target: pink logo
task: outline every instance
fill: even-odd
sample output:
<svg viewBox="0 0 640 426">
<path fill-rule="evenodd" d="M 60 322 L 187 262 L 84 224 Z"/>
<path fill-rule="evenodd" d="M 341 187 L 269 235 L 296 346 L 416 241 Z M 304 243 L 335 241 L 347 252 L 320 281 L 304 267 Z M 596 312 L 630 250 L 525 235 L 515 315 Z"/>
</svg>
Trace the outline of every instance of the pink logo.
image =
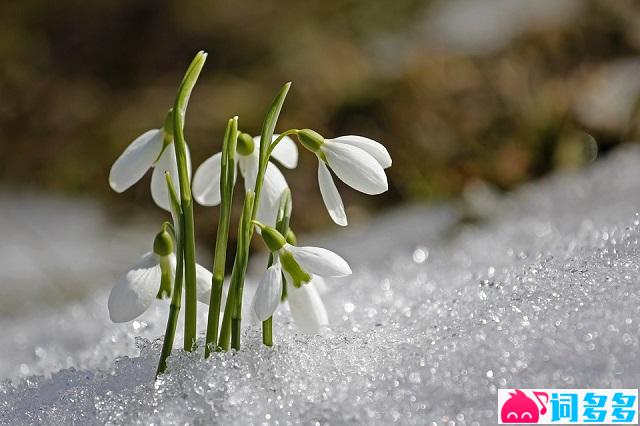
<svg viewBox="0 0 640 426">
<path fill-rule="evenodd" d="M 533 392 L 535 397 L 540 404 L 541 408 L 539 409 L 537 404 L 520 390 L 516 388 L 515 393 L 509 392 L 510 397 L 503 405 L 501 411 L 501 421 L 504 423 L 538 423 L 539 416 L 545 414 L 547 410 L 545 405 L 549 399 L 548 394 L 544 392 Z M 542 395 L 545 399 L 544 404 L 540 398 Z"/>
</svg>

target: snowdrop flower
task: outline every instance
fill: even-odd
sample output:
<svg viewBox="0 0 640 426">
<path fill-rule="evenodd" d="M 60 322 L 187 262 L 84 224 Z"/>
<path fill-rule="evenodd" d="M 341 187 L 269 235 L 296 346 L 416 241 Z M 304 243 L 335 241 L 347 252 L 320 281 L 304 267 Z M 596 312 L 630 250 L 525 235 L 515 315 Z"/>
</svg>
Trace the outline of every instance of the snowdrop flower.
<svg viewBox="0 0 640 426">
<path fill-rule="evenodd" d="M 333 139 L 326 139 L 316 132 L 309 129 L 304 129 L 297 132 L 298 139 L 305 147 L 316 154 L 319 160 L 318 177 L 319 185 L 322 197 L 329 214 L 337 225 L 346 226 L 348 222 L 342 200 L 330 173 L 329 168 L 345 183 L 355 189 L 366 194 L 373 195 L 385 192 L 388 188 L 387 177 L 384 170 L 392 165 L 392 160 L 386 148 L 381 144 L 371 139 L 360 136 L 343 136 Z"/>
<path fill-rule="evenodd" d="M 260 321 L 264 321 L 271 317 L 277 308 L 282 296 L 283 287 L 282 276 L 282 271 L 279 259 L 276 258 L 273 265 L 268 268 L 264 274 L 255 292 L 252 304 L 252 308 L 256 318 Z"/>
<path fill-rule="evenodd" d="M 273 315 L 281 299 L 282 293 L 282 273 L 286 276 L 287 283 L 291 284 L 288 291 L 288 299 L 292 315 L 302 331 L 310 333 L 317 332 L 323 326 L 328 324 L 328 319 L 325 307 L 313 282 L 314 275 L 322 277 L 343 277 L 351 274 L 351 270 L 347 262 L 338 255 L 328 250 L 317 247 L 298 247 L 287 243 L 285 239 L 276 229 L 256 222 L 262 230 L 261 234 L 265 243 L 274 256 L 274 264 L 267 269 L 258 286 L 252 304 L 254 313 L 260 321 L 264 321 Z"/>
<path fill-rule="evenodd" d="M 108 299 L 108 308 L 111 321 L 118 323 L 131 321 L 145 312 L 149 307 L 155 298 L 170 298 L 176 267 L 176 258 L 173 252 L 173 245 L 171 237 L 163 226 L 163 230 L 155 238 L 153 252 L 149 252 L 143 255 L 133 268 L 126 273 L 112 289 Z M 205 268 L 196 263 L 196 275 L 197 297 L 200 302 L 208 304 L 211 290 L 212 274 Z"/>
<path fill-rule="evenodd" d="M 164 174 L 166 170 L 170 173 L 178 194 L 180 190 L 176 158 L 172 133 L 169 124 L 165 124 L 163 128 L 150 130 L 144 133 L 134 140 L 117 159 L 112 166 L 109 177 L 109 182 L 112 189 L 119 193 L 123 192 L 141 179 L 150 168 L 154 168 L 151 180 L 151 194 L 154 201 L 161 208 L 170 211 L 170 205 L 168 191 Z M 191 165 L 190 156 L 187 147 L 187 166 L 190 175 Z M 169 112 L 167 123 L 171 123 Z"/>
<path fill-rule="evenodd" d="M 220 177 L 222 153 L 217 153 L 203 162 L 195 173 L 193 183 L 193 192 L 195 200 L 201 205 L 210 206 L 218 205 L 221 201 L 220 186 Z M 281 195 L 284 190 L 288 188 L 286 180 L 276 165 L 269 161 L 266 169 L 257 217 L 261 222 L 274 225 Z M 260 142 L 260 137 L 252 137 L 245 133 L 240 133 L 237 145 L 237 164 L 243 177 L 246 191 L 253 191 L 258 173 Z M 286 135 L 273 150 L 272 157 L 285 167 L 291 170 L 297 166 L 298 158 L 298 151 L 295 142 Z M 274 141 L 279 135 L 274 135 Z"/>
<path fill-rule="evenodd" d="M 320 289 L 318 283 L 323 282 L 321 277 L 317 276 L 313 276 L 310 282 L 299 287 L 289 286 L 287 294 L 287 302 L 289 306 L 291 314 L 297 327 L 304 333 L 309 334 L 316 334 L 329 324 L 328 315 L 324 304 L 320 296 Z"/>
</svg>

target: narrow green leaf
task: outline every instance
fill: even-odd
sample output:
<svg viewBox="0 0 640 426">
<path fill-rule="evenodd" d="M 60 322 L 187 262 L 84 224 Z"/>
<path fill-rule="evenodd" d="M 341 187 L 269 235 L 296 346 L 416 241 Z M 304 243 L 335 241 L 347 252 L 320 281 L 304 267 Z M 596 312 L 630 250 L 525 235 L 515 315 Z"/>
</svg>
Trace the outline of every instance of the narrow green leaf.
<svg viewBox="0 0 640 426">
<path fill-rule="evenodd" d="M 212 284 L 212 289 L 210 299 L 206 337 L 205 358 L 209 356 L 211 351 L 217 346 L 218 329 L 225 271 L 226 255 L 230 222 L 233 193 L 235 182 L 234 176 L 235 170 L 235 153 L 238 135 L 238 116 L 228 121 L 224 139 L 221 163 L 221 177 L 220 182 L 221 206 L 214 254 Z"/>
</svg>

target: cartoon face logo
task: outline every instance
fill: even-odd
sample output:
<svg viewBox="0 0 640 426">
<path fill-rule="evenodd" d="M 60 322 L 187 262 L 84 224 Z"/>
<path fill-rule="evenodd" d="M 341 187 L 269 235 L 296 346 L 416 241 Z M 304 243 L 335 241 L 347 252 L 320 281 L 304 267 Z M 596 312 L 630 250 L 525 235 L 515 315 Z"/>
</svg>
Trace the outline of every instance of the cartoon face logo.
<svg viewBox="0 0 640 426">
<path fill-rule="evenodd" d="M 548 401 L 548 395 L 543 392 L 534 392 L 536 398 L 540 403 L 542 407 L 539 411 L 538 405 L 521 391 L 516 389 L 515 393 L 511 392 L 509 393 L 510 397 L 503 405 L 501 411 L 501 421 L 504 423 L 537 423 L 539 419 L 539 414 L 546 414 L 546 408 L 544 403 L 540 400 L 540 396 L 546 397 L 546 401 Z"/>
</svg>

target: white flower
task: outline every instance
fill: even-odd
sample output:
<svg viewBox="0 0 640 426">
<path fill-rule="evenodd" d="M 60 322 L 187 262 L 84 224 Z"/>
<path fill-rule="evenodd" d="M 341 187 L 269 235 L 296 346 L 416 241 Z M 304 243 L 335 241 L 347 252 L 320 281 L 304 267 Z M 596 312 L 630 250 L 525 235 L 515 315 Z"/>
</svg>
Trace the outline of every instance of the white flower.
<svg viewBox="0 0 640 426">
<path fill-rule="evenodd" d="M 285 274 L 290 285 L 287 288 L 287 298 L 292 316 L 299 329 L 305 333 L 311 334 L 318 333 L 324 326 L 328 325 L 328 316 L 318 290 L 325 289 L 326 285 L 322 277 L 342 277 L 352 274 L 351 268 L 343 258 L 329 250 L 317 247 L 297 247 L 287 243 L 280 250 L 280 255 L 286 258 L 287 252 L 291 254 L 295 262 L 305 273 L 309 274 L 307 278 L 298 276 L 300 272 L 295 266 L 288 271 L 286 267 L 292 264 L 285 265 Z M 299 285 L 295 284 L 304 281 Z"/>
<path fill-rule="evenodd" d="M 373 140 L 360 136 L 342 136 L 334 139 L 326 139 L 319 147 L 316 153 L 319 159 L 318 180 L 322 197 L 329 214 L 336 224 L 346 226 L 348 222 L 342 200 L 327 166 L 328 165 L 341 180 L 353 188 L 366 194 L 373 195 L 385 192 L 388 188 L 387 177 L 384 170 L 392 165 L 391 157 L 383 145 Z"/>
<path fill-rule="evenodd" d="M 331 251 L 323 248 L 315 247 L 299 247 L 286 243 L 281 250 L 282 251 L 291 253 L 296 262 L 307 273 L 324 277 L 341 277 L 349 275 L 353 272 L 347 262 L 342 257 Z"/>
<path fill-rule="evenodd" d="M 108 299 L 108 308 L 111 321 L 118 323 L 125 322 L 135 319 L 147 310 L 159 292 L 161 280 L 161 261 L 167 262 L 170 268 L 172 282 L 175 275 L 176 261 L 175 255 L 172 253 L 164 258 L 152 252 L 145 253 L 135 266 L 124 275 L 121 279 L 112 289 Z M 196 273 L 197 297 L 199 301 L 208 304 L 211 290 L 212 274 L 205 268 L 197 264 Z"/>
<path fill-rule="evenodd" d="M 174 146 L 172 142 L 164 145 L 165 131 L 161 129 L 154 129 L 146 132 L 134 140 L 117 159 L 112 166 L 109 177 L 109 182 L 112 189 L 120 194 L 142 178 L 150 168 L 154 168 L 151 181 L 151 190 L 152 198 L 158 206 L 166 210 L 170 210 L 169 196 L 164 174 L 167 170 L 171 175 L 172 180 L 177 193 L 179 194 L 180 187 Z M 191 173 L 191 164 L 189 152 L 187 147 L 187 163 L 189 175 Z"/>
<path fill-rule="evenodd" d="M 220 187 L 220 177 L 222 153 L 217 153 L 203 162 L 195 172 L 192 191 L 195 199 L 200 205 L 211 206 L 217 205 L 221 202 Z M 286 180 L 276 165 L 269 161 L 265 173 L 259 209 L 257 215 L 257 219 L 266 224 L 274 225 L 281 196 L 284 190 L 288 188 Z M 258 172 L 260 137 L 254 137 L 252 151 L 247 156 L 237 152 L 237 164 L 243 177 L 246 191 L 253 190 Z M 297 167 L 298 151 L 295 142 L 286 135 L 273 150 L 272 157 L 285 167 L 291 169 Z M 274 140 L 279 136 L 274 135 Z"/>
<path fill-rule="evenodd" d="M 315 284 L 325 287 L 324 282 L 321 277 L 342 277 L 352 274 L 351 269 L 346 261 L 338 255 L 328 250 L 317 247 L 297 247 L 285 242 L 284 237 L 272 227 L 261 225 L 262 231 L 262 237 L 266 244 L 272 252 L 275 260 L 273 265 L 267 269 L 258 286 L 251 307 L 256 318 L 263 321 L 271 317 L 277 308 L 281 299 L 283 286 L 282 277 L 283 272 L 289 285 L 288 289 L 289 304 L 294 319 L 302 331 L 308 333 L 316 333 L 324 326 L 328 324 L 327 314 Z"/>
<path fill-rule="evenodd" d="M 320 276 L 313 276 L 310 282 L 297 287 L 289 284 L 287 292 L 287 301 L 293 319 L 296 325 L 303 333 L 312 334 L 319 333 L 323 327 L 328 326 L 328 317 L 326 309 L 319 294 L 326 285 Z M 257 320 L 264 321 L 273 315 L 281 300 L 283 288 L 282 271 L 280 264 L 277 260 L 264 274 L 257 288 L 251 305 L 253 314 Z"/>
<path fill-rule="evenodd" d="M 292 286 L 288 286 L 287 291 L 287 300 L 291 314 L 297 327 L 304 333 L 311 334 L 316 334 L 329 324 L 327 311 L 319 293 L 317 286 L 320 277 L 314 276 L 310 282 L 299 287 Z"/>
<path fill-rule="evenodd" d="M 252 304 L 252 308 L 256 318 L 260 321 L 264 321 L 271 317 L 277 308 L 281 299 L 283 287 L 282 278 L 282 270 L 279 260 L 276 258 L 273 265 L 268 268 L 264 274 L 255 292 Z"/>
</svg>

